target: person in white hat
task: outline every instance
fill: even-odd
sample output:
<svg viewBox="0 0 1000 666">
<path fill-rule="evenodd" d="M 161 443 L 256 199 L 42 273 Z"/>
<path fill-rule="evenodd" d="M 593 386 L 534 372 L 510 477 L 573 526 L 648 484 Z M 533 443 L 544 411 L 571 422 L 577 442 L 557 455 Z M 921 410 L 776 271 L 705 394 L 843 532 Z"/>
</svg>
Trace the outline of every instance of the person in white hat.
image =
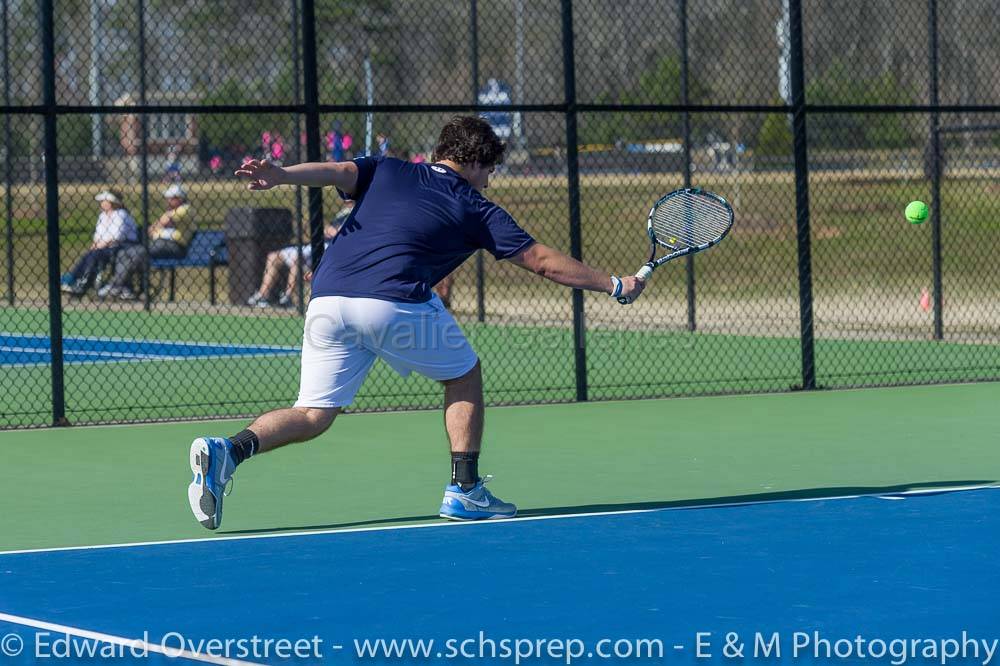
<svg viewBox="0 0 1000 666">
<path fill-rule="evenodd" d="M 132 286 L 135 276 L 139 274 L 149 258 L 184 258 L 193 231 L 194 215 L 183 188 L 177 184 L 172 184 L 162 193 L 166 200 L 167 209 L 156 221 L 150 224 L 148 230 L 149 240 L 148 249 L 140 244 L 125 249 L 116 256 L 114 276 L 108 284 L 99 291 L 99 297 L 115 297 L 125 300 L 131 300 L 135 298 Z"/>
<path fill-rule="evenodd" d="M 162 193 L 166 200 L 167 210 L 149 228 L 149 254 L 155 258 L 179 258 L 184 256 L 187 244 L 190 240 L 193 229 L 193 210 L 188 202 L 186 193 L 180 185 L 174 183 Z"/>
<path fill-rule="evenodd" d="M 117 252 L 124 247 L 138 243 L 138 228 L 129 211 L 125 208 L 122 194 L 115 190 L 104 190 L 95 196 L 101 210 L 90 247 L 70 271 L 62 276 L 61 290 L 75 296 L 82 296 L 91 285 L 98 273 L 114 259 Z"/>
</svg>

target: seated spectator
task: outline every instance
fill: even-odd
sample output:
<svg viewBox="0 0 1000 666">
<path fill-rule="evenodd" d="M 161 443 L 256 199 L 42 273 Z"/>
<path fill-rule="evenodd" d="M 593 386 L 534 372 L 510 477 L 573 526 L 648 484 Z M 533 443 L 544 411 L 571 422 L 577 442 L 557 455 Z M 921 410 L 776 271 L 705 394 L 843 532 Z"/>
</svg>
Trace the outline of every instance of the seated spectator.
<svg viewBox="0 0 1000 666">
<path fill-rule="evenodd" d="M 138 228 L 129 211 L 125 208 L 122 194 L 114 190 L 104 190 L 95 197 L 101 209 L 92 242 L 89 249 L 67 274 L 63 274 L 61 289 L 65 292 L 75 296 L 83 295 L 91 285 L 99 272 L 112 262 L 118 252 L 138 243 Z"/>
<path fill-rule="evenodd" d="M 123 249 L 116 257 L 114 274 L 110 282 L 98 292 L 100 297 L 117 297 L 123 300 L 131 300 L 136 298 L 131 285 L 135 277 L 143 271 L 149 258 L 184 258 L 194 229 L 194 213 L 181 186 L 173 184 L 163 192 L 166 202 L 166 210 L 148 229 L 148 249 L 140 244 Z"/>
<path fill-rule="evenodd" d="M 194 219 L 193 210 L 188 202 L 186 193 L 180 185 L 174 184 L 167 188 L 163 193 L 167 207 L 165 212 L 149 228 L 149 255 L 154 258 L 181 258 L 185 255 L 187 246 L 193 233 Z"/>
<path fill-rule="evenodd" d="M 248 306 L 264 308 L 270 307 L 270 296 L 279 282 L 282 270 L 287 268 L 288 272 L 285 288 L 276 301 L 279 307 L 293 307 L 297 303 L 300 245 L 291 245 L 268 254 L 260 287 L 247 301 Z M 329 224 L 323 229 L 326 245 L 331 241 L 352 211 L 355 202 L 348 200 Z M 312 249 L 310 244 L 304 242 L 301 246 L 301 256 L 306 265 L 310 265 L 311 253 Z M 307 269 L 303 271 L 307 280 L 311 278 L 311 272 Z"/>
</svg>

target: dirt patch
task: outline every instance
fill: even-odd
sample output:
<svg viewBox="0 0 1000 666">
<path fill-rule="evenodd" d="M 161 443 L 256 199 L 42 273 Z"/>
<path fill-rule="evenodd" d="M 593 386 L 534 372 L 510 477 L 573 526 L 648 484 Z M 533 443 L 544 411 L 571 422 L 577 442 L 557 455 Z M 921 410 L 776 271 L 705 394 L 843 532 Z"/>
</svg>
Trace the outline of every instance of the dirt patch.
<svg viewBox="0 0 1000 666">
<path fill-rule="evenodd" d="M 754 215 L 747 215 L 738 217 L 731 233 L 736 236 L 755 238 L 760 237 L 788 239 L 795 237 L 796 232 L 794 220 Z M 841 227 L 812 223 L 812 239 L 817 240 L 822 240 L 840 237 L 844 233 Z"/>
<path fill-rule="evenodd" d="M 16 203 L 13 207 L 13 217 L 23 219 L 35 219 L 44 218 L 46 213 L 44 202 L 44 196 L 40 193 L 37 199 L 41 199 L 41 203 L 34 203 L 24 204 Z"/>
<path fill-rule="evenodd" d="M 839 213 L 856 214 L 891 213 L 898 209 L 898 203 L 889 201 L 869 201 L 859 200 L 848 197 L 847 198 L 839 199 L 825 207 L 827 211 Z"/>
</svg>

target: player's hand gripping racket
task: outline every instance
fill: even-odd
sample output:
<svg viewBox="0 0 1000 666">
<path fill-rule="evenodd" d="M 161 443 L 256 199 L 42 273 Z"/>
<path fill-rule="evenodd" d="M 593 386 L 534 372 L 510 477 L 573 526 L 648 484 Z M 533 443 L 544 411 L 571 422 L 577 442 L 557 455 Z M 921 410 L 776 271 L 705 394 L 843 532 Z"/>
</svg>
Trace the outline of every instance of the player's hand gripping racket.
<svg viewBox="0 0 1000 666">
<path fill-rule="evenodd" d="M 635 276 L 645 281 L 649 279 L 656 268 L 673 259 L 703 251 L 717 244 L 729 233 L 734 221 L 734 212 L 729 203 L 722 197 L 699 188 L 687 188 L 673 191 L 657 201 L 650 210 L 647 222 L 647 232 L 651 245 L 649 260 L 637 272 Z M 670 253 L 656 259 L 657 247 L 665 248 Z M 628 298 L 618 297 L 620 304 L 629 304 Z"/>
</svg>

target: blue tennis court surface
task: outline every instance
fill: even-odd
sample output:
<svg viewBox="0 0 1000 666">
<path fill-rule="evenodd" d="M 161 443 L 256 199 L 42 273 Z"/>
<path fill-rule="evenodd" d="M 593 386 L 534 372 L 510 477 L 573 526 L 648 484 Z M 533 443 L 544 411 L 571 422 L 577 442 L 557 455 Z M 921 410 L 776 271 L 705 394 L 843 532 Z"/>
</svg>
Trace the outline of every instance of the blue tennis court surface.
<svg viewBox="0 0 1000 666">
<path fill-rule="evenodd" d="M 102 363 L 159 360 L 183 360 L 188 359 L 299 354 L 299 348 L 259 345 L 242 345 L 146 340 L 135 340 L 93 337 L 65 337 L 63 344 L 64 363 Z M 17 366 L 42 365 L 50 363 L 51 342 L 49 336 L 0 333 L 0 366 Z"/>
<path fill-rule="evenodd" d="M 486 523 L 242 538 L 0 555 L 0 634 L 15 633 L 29 649 L 50 644 L 69 627 L 78 640 L 84 630 L 120 638 L 142 637 L 169 650 L 187 646 L 194 660 L 229 664 L 205 640 L 230 641 L 229 659 L 253 663 L 418 663 L 478 661 L 508 663 L 732 663 L 724 649 L 730 636 L 743 642 L 743 662 L 894 663 L 891 656 L 873 657 L 880 649 L 917 651 L 905 663 L 1000 663 L 1000 650 L 986 658 L 1000 636 L 998 547 L 1000 543 L 1000 490 L 981 489 L 937 494 L 782 502 Z M 311 657 L 295 660 L 262 653 L 264 640 L 319 641 Z M 427 651 L 427 656 L 357 656 L 366 647 Z M 759 652 L 776 636 L 780 659 Z M 634 653 L 629 659 L 599 658 L 615 650 Z M 514 657 L 515 646 L 526 652 L 529 639 L 533 656 Z M 556 641 L 582 654 L 570 659 Z M 792 655 L 796 640 L 809 642 Z M 836 656 L 852 646 L 854 656 Z"/>
</svg>

